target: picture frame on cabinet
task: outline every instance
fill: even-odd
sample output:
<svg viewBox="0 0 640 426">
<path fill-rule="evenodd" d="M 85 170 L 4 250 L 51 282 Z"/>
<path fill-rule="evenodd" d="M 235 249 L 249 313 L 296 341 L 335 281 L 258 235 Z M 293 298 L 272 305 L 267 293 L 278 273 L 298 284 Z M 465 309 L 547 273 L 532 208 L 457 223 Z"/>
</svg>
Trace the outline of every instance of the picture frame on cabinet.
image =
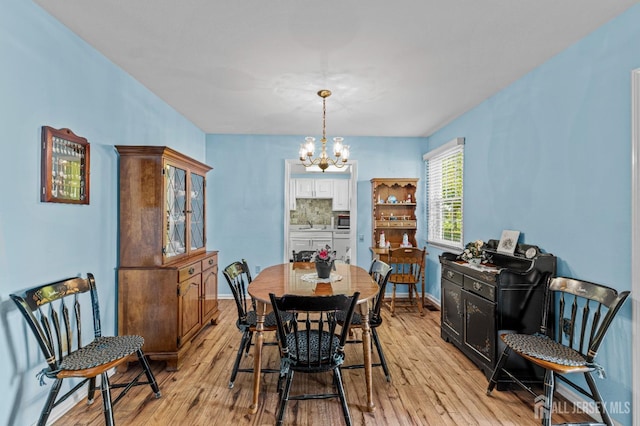
<svg viewBox="0 0 640 426">
<path fill-rule="evenodd" d="M 503 230 L 501 236 L 497 249 L 497 252 L 507 254 L 513 255 L 518 242 L 520 231 L 512 230 Z"/>
<path fill-rule="evenodd" d="M 79 204 L 89 204 L 90 187 L 89 183 L 90 169 L 90 145 L 86 138 L 77 135 L 68 128 L 57 129 L 47 126 L 42 126 L 41 147 L 41 202 Z"/>
</svg>

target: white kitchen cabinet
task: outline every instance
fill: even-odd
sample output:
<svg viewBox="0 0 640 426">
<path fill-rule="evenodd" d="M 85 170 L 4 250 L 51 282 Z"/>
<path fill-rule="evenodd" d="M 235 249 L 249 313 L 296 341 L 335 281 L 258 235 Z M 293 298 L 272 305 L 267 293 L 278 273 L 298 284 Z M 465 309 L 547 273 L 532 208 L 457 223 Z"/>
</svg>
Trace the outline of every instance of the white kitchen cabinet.
<svg viewBox="0 0 640 426">
<path fill-rule="evenodd" d="M 332 242 L 333 235 L 331 231 L 295 231 L 290 233 L 289 247 L 291 251 L 315 250 L 323 248 L 327 245 L 332 246 Z"/>
<path fill-rule="evenodd" d="M 298 179 L 295 179 L 295 198 L 332 198 L 333 194 L 333 179 L 313 179 L 302 178 Z"/>
<path fill-rule="evenodd" d="M 350 184 L 350 180 L 346 179 L 333 179 L 333 186 L 332 210 L 337 211 L 350 211 L 350 193 L 349 188 Z"/>
</svg>

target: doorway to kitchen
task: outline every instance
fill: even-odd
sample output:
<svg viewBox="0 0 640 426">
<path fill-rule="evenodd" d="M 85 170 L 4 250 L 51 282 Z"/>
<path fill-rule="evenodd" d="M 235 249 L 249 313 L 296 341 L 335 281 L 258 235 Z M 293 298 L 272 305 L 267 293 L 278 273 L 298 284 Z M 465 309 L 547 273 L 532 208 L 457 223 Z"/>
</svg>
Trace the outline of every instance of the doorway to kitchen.
<svg viewBox="0 0 640 426">
<path fill-rule="evenodd" d="M 357 258 L 357 161 L 351 160 L 342 168 L 325 172 L 315 171 L 300 164 L 300 160 L 285 160 L 284 205 L 284 247 L 283 258 L 285 263 L 291 260 L 293 250 L 299 251 L 303 248 L 313 250 L 321 243 L 325 245 L 330 238 L 329 245 L 336 251 L 340 261 L 354 263 Z M 348 226 L 343 225 L 345 216 L 349 217 Z"/>
</svg>

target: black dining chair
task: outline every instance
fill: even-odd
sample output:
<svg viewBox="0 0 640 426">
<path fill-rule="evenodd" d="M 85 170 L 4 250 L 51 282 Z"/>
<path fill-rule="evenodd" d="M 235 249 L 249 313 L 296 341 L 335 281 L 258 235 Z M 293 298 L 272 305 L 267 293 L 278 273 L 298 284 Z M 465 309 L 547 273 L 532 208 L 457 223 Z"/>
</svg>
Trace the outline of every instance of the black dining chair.
<svg viewBox="0 0 640 426">
<path fill-rule="evenodd" d="M 240 365 L 243 353 L 247 356 L 252 344 L 252 338 L 257 326 L 256 301 L 249 297 L 247 290 L 252 281 L 252 279 L 248 265 L 245 259 L 231 263 L 223 270 L 223 274 L 228 283 L 234 298 L 237 310 L 238 318 L 235 325 L 242 334 L 233 367 L 228 387 L 232 389 L 238 372 L 247 372 L 251 373 L 254 371 L 253 367 L 240 368 Z M 274 314 L 271 312 L 265 316 L 264 331 L 276 331 L 277 327 Z M 267 373 L 276 373 L 280 371 L 279 369 L 263 369 L 261 371 Z M 264 345 L 276 345 L 276 342 L 265 342 Z"/>
<path fill-rule="evenodd" d="M 88 273 L 86 278 L 76 277 L 34 287 L 19 293 L 10 294 L 34 336 L 47 364 L 38 375 L 42 385 L 46 377 L 54 380 L 38 422 L 39 426 L 45 426 L 52 410 L 88 383 L 88 404 L 93 403 L 96 389 L 100 389 L 102 397 L 105 423 L 110 426 L 115 425 L 113 407 L 134 386 L 149 385 L 155 397 L 159 398 L 162 394 L 142 349 L 144 342 L 143 337 L 135 335 L 102 336 L 98 294 L 93 274 Z M 110 384 L 109 372 L 119 365 L 128 361 L 135 354 L 142 370 L 132 379 L 125 383 Z M 81 379 L 71 389 L 59 396 L 63 381 L 68 378 Z M 85 323 L 83 315 L 93 320 L 93 332 L 89 336 L 81 334 Z M 112 397 L 112 389 L 122 388 L 116 398 Z M 96 377 L 100 377 L 100 387 L 96 386 Z M 139 380 L 144 373 L 146 380 Z"/>
<path fill-rule="evenodd" d="M 311 262 L 316 252 L 312 250 L 303 250 L 296 252 L 297 251 L 292 251 L 292 257 L 291 261 L 294 262 Z"/>
<path fill-rule="evenodd" d="M 345 325 L 350 323 L 360 293 L 356 292 L 351 296 L 342 295 L 312 296 L 285 295 L 277 298 L 272 292 L 270 298 L 276 317 L 281 360 L 280 379 L 278 384 L 279 396 L 276 419 L 278 425 L 282 425 L 288 401 L 295 400 L 339 398 L 341 402 L 344 418 L 347 425 L 351 425 L 351 419 L 347 403 L 340 369 L 345 357 L 344 348 L 347 338 L 349 327 L 339 324 L 335 318 L 339 314 L 343 316 Z M 333 384 L 336 388 L 335 392 L 327 393 L 290 395 L 291 387 L 295 372 L 304 373 L 314 373 L 333 372 Z M 286 314 L 293 316 L 294 320 L 288 321 Z"/>
<path fill-rule="evenodd" d="M 378 366 L 382 367 L 387 381 L 391 382 L 391 377 L 377 331 L 377 328 L 382 325 L 383 321 L 381 310 L 388 280 L 392 270 L 391 266 L 377 259 L 370 264 L 369 273 L 378 286 L 378 292 L 369 311 L 369 322 L 371 330 L 371 335 L 379 356 L 380 362 L 371 364 L 373 367 Z M 351 323 L 351 330 L 356 329 L 362 329 L 363 325 L 363 319 L 359 312 L 354 312 Z M 342 369 L 349 369 L 364 368 L 364 364 L 350 364 L 352 365 L 343 366 Z M 346 343 L 353 344 L 362 344 L 362 339 L 349 339 Z M 338 313 L 337 316 L 339 323 L 344 323 L 343 313 Z"/>
<path fill-rule="evenodd" d="M 594 361 L 606 334 L 613 320 L 629 295 L 628 291 L 619 292 L 614 289 L 595 283 L 563 277 L 549 279 L 545 297 L 545 305 L 540 331 L 535 334 L 506 333 L 500 336 L 505 346 L 490 379 L 486 394 L 490 394 L 500 379 L 507 377 L 536 397 L 536 402 L 542 402 L 540 415 L 542 426 L 550 426 L 556 378 L 561 380 L 582 394 L 594 400 L 604 423 L 609 426 L 613 424 L 594 379 L 593 373 L 604 379 L 604 369 Z M 504 368 L 507 360 L 513 352 L 544 370 L 544 396 L 539 396 L 529 387 Z M 583 373 L 589 390 L 567 379 L 563 375 L 572 373 Z"/>
</svg>

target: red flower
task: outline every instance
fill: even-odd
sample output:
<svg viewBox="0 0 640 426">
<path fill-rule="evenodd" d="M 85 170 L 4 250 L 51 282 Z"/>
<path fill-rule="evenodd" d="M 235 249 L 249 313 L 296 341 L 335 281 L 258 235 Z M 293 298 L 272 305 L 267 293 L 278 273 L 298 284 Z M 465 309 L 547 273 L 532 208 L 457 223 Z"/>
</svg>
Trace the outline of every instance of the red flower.
<svg viewBox="0 0 640 426">
<path fill-rule="evenodd" d="M 318 254 L 318 258 L 321 260 L 329 260 L 329 254 L 328 250 L 324 249 L 321 249 Z"/>
</svg>

